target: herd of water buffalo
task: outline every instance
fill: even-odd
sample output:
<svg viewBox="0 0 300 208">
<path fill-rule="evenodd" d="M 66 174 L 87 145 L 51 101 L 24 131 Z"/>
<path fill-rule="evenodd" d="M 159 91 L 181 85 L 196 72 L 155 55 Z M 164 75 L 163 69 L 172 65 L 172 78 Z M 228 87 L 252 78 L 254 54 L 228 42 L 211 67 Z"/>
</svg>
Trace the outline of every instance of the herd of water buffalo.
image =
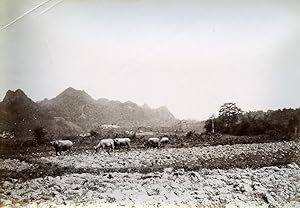
<svg viewBox="0 0 300 208">
<path fill-rule="evenodd" d="M 115 138 L 113 139 L 103 139 L 97 144 L 99 145 L 94 146 L 95 151 L 98 152 L 100 148 L 101 149 L 105 151 L 105 149 L 108 153 L 117 149 L 125 148 L 130 149 L 131 147 L 130 142 L 131 144 L 131 142 L 130 138 Z M 49 142 L 53 145 L 54 149 L 55 147 L 56 155 L 61 155 L 62 151 L 70 151 L 70 150 L 74 143 L 72 141 L 68 140 L 55 140 L 51 142 Z M 170 142 L 168 137 L 156 138 L 158 137 L 151 137 L 153 138 L 149 138 L 144 144 L 144 148 L 158 148 L 163 147 Z"/>
</svg>

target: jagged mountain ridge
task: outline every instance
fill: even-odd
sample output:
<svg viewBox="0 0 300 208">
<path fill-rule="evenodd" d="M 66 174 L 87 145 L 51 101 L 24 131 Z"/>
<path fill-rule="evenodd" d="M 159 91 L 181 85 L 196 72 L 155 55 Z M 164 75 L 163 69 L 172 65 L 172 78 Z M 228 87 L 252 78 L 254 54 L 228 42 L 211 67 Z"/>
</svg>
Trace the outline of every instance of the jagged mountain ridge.
<svg viewBox="0 0 300 208">
<path fill-rule="evenodd" d="M 2 102 L 0 102 L 0 131 L 6 131 L 11 133 L 17 136 L 23 136 L 32 134 L 32 130 L 36 127 L 41 126 L 46 127 L 49 132 L 63 132 L 70 133 L 73 129 L 68 126 L 66 122 L 57 122 L 46 110 L 42 108 L 36 103 L 27 96 L 22 90 L 18 89 L 19 90 L 13 91 L 9 90 L 6 94 Z"/>
<path fill-rule="evenodd" d="M 130 101 L 125 102 L 113 101 L 103 98 L 96 100 L 94 99 L 84 91 L 79 90 L 69 87 L 53 99 L 48 100 L 44 100 L 38 103 L 42 108 L 47 110 L 53 117 L 62 117 L 86 130 L 95 128 L 104 124 L 112 124 L 125 127 L 148 126 L 172 126 L 177 120 L 173 115 L 166 107 L 162 107 L 155 109 L 149 108 L 151 107 L 146 108 Z"/>
<path fill-rule="evenodd" d="M 70 87 L 65 90 L 54 98 L 35 102 L 28 97 L 23 91 L 19 89 L 15 91 L 8 90 L 6 95 L 0 105 L 0 131 L 9 131 L 16 135 L 29 135 L 34 128 L 38 126 L 44 126 L 48 132 L 55 134 L 60 134 L 87 131 L 91 130 L 105 124 L 112 124 L 124 127 L 153 126 L 170 126 L 178 121 L 169 111 L 166 107 L 162 107 L 153 109 L 146 105 L 140 106 L 130 101 L 124 103 L 117 101 L 113 101 L 103 98 L 96 100 L 82 90 L 77 90 Z"/>
<path fill-rule="evenodd" d="M 15 91 L 8 90 L 3 100 L 0 105 L 0 122 L 1 130 L 12 132 L 16 134 L 22 134 L 27 133 L 23 131 L 31 131 L 25 127 L 30 123 L 37 125 L 41 122 L 45 123 L 49 119 L 46 119 L 42 116 L 43 112 L 36 103 L 26 96 L 26 95 L 23 91 L 19 89 Z"/>
</svg>

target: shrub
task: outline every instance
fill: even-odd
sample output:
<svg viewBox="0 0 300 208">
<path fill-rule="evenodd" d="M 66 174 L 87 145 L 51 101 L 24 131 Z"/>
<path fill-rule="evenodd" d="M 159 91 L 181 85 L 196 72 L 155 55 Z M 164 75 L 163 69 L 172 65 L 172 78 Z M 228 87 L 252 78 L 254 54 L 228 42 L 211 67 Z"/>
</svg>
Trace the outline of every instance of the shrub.
<svg viewBox="0 0 300 208">
<path fill-rule="evenodd" d="M 47 133 L 44 128 L 45 127 L 38 126 L 40 127 L 35 127 L 33 130 L 33 139 L 35 143 L 39 145 L 41 144 L 45 144 L 46 142 L 46 137 Z"/>
</svg>

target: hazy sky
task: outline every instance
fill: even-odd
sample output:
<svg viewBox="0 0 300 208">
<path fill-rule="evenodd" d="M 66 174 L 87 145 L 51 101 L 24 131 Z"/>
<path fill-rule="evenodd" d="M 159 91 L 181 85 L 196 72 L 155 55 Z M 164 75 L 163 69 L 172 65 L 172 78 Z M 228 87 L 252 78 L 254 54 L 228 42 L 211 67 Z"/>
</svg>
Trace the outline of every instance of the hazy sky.
<svg viewBox="0 0 300 208">
<path fill-rule="evenodd" d="M 123 101 L 130 100 L 139 104 L 147 103 L 154 108 L 165 104 L 177 118 L 207 119 L 212 113 L 216 113 L 223 102 L 234 102 L 244 110 L 262 110 L 294 107 L 300 107 L 300 1 L 253 0 L 249 1 L 166 1 L 112 0 L 102 1 L 80 0 L 0 0 L 0 97 L 3 98 L 7 90 L 21 88 L 35 101 L 55 96 L 69 86 L 84 90 L 95 98 L 105 98 Z"/>
</svg>

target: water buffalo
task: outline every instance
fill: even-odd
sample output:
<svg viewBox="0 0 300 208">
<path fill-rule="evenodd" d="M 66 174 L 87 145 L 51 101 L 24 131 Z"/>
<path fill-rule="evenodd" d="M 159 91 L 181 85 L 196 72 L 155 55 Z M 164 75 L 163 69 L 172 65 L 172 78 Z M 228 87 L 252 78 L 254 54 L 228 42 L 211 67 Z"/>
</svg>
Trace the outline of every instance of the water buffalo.
<svg viewBox="0 0 300 208">
<path fill-rule="evenodd" d="M 54 146 L 56 153 L 57 157 L 59 152 L 60 156 L 62 151 L 70 150 L 73 145 L 73 144 L 74 143 L 69 140 L 57 140 L 49 142 Z"/>
<path fill-rule="evenodd" d="M 94 147 L 94 148 L 96 151 L 97 152 L 99 151 L 99 147 L 100 148 L 104 149 L 102 150 L 107 149 L 108 154 L 111 150 L 114 151 L 114 140 L 112 139 L 102 139 L 97 146 Z"/>
<path fill-rule="evenodd" d="M 119 147 L 126 146 L 129 150 L 130 148 L 130 144 L 131 140 L 128 138 L 115 138 L 114 141 L 114 146 L 119 149 L 121 148 Z"/>
<path fill-rule="evenodd" d="M 160 148 L 160 142 L 159 138 L 150 138 L 145 142 L 144 146 L 147 148 Z"/>
<path fill-rule="evenodd" d="M 162 137 L 160 140 L 160 142 L 161 146 L 165 146 L 165 145 L 169 144 L 169 138 L 167 137 Z"/>
</svg>

